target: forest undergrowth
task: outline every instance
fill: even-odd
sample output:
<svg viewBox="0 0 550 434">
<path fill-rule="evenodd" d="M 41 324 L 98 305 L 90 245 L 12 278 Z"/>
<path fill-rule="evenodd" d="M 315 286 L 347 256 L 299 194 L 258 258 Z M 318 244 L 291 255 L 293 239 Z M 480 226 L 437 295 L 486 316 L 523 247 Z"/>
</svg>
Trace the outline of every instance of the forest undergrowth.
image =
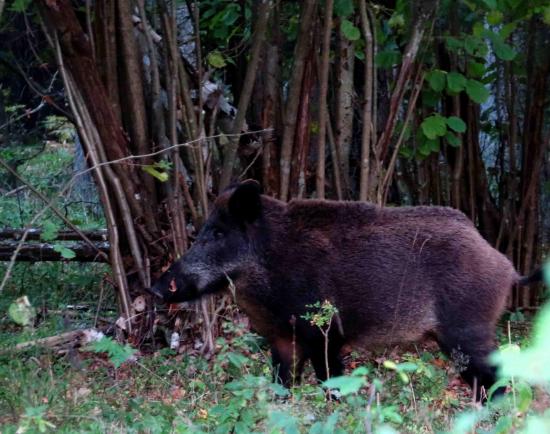
<svg viewBox="0 0 550 434">
<path fill-rule="evenodd" d="M 340 400 L 327 399 L 326 388 L 316 383 L 312 369 L 307 367 L 302 383 L 289 391 L 272 382 L 269 350 L 260 337 L 249 331 L 246 317 L 231 306 L 220 320 L 220 332 L 213 355 L 201 354 L 201 341 L 182 342 L 182 354 L 165 347 L 146 354 L 117 343 L 114 336 L 80 348 L 45 349 L 36 344 L 16 352 L 16 345 L 42 338 L 60 335 L 69 331 L 95 327 L 112 336 L 116 312 L 110 308 L 115 294 L 106 288 L 100 298 L 97 291 L 105 274 L 102 265 L 43 264 L 19 264 L 0 302 L 0 429 L 1 433 L 46 432 L 141 432 L 146 433 L 185 432 L 247 433 L 252 432 L 287 433 L 333 433 L 356 432 L 394 433 L 545 432 L 527 427 L 533 416 L 547 430 L 550 398 L 542 383 L 517 380 L 503 402 L 482 407 L 474 403 L 470 390 L 460 379 L 456 365 L 442 354 L 435 343 L 427 341 L 404 347 L 391 347 L 374 351 L 349 351 L 345 354 L 346 376 L 331 379 L 328 387 L 340 389 Z M 521 312 L 504 316 L 498 338 L 505 347 L 526 348 L 537 343 L 531 337 L 531 320 Z M 14 322 L 9 303 L 26 294 L 33 311 L 32 323 L 23 327 Z"/>
</svg>

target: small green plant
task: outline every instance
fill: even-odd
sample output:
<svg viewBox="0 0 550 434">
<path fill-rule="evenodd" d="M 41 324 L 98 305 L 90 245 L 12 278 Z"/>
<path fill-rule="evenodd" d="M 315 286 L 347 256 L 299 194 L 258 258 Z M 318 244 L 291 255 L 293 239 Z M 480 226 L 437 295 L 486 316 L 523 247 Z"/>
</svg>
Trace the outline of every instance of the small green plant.
<svg viewBox="0 0 550 434">
<path fill-rule="evenodd" d="M 330 372 L 328 358 L 329 335 L 334 316 L 338 314 L 338 310 L 330 301 L 326 300 L 323 302 L 318 302 L 305 306 L 311 310 L 301 317 L 311 323 L 309 324 L 318 327 L 324 338 L 324 346 L 325 366 L 327 379 L 330 378 Z"/>
<path fill-rule="evenodd" d="M 48 430 L 56 428 L 55 425 L 47 420 L 46 417 L 47 406 L 45 405 L 34 407 L 29 407 L 25 409 L 25 412 L 20 421 L 17 433 L 33 432 L 37 431 L 41 433 L 47 432 Z"/>
<path fill-rule="evenodd" d="M 128 345 L 122 345 L 111 338 L 105 336 L 99 340 L 94 342 L 91 347 L 93 352 L 102 353 L 107 353 L 109 360 L 114 364 L 115 368 L 119 368 L 123 363 L 133 358 L 137 350 Z"/>
</svg>

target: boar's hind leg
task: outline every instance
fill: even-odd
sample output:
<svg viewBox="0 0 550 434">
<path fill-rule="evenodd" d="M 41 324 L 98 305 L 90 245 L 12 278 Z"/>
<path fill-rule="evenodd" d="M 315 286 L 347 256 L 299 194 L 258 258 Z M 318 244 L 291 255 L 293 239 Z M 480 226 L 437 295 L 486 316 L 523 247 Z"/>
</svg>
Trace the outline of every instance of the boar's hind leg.
<svg viewBox="0 0 550 434">
<path fill-rule="evenodd" d="M 448 327 L 444 332 L 439 334 L 438 341 L 442 350 L 449 356 L 464 379 L 475 391 L 477 400 L 484 400 L 489 389 L 495 382 L 496 378 L 495 368 L 489 364 L 488 358 L 491 352 L 495 349 L 494 338 L 494 327 L 488 324 L 468 325 L 461 324 L 452 327 Z M 499 389 L 494 395 L 500 394 L 504 391 Z"/>
<path fill-rule="evenodd" d="M 283 384 L 286 388 L 299 383 L 304 364 L 303 350 L 300 345 L 291 339 L 277 338 L 271 347 L 274 381 Z"/>
</svg>

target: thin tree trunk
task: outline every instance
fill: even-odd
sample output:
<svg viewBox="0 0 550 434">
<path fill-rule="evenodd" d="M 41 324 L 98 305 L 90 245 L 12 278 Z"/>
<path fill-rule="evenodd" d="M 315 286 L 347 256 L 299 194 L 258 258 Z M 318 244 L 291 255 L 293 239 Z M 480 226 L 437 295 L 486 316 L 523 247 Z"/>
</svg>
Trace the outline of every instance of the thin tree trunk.
<svg viewBox="0 0 550 434">
<path fill-rule="evenodd" d="M 229 185 L 235 164 L 239 139 L 237 135 L 241 133 L 254 86 L 256 76 L 261 55 L 261 49 L 265 36 L 269 14 L 269 8 L 270 2 L 265 0 L 259 4 L 257 21 L 251 49 L 250 60 L 246 72 L 243 87 L 240 96 L 237 111 L 232 130 L 232 136 L 227 147 L 224 157 L 220 182 L 220 191 Z"/>
<path fill-rule="evenodd" d="M 325 196 L 325 176 L 326 154 L 327 118 L 328 117 L 327 108 L 327 100 L 329 72 L 330 40 L 332 28 L 333 0 L 326 0 L 325 5 L 325 13 L 323 29 L 323 39 L 321 51 L 321 61 L 319 79 L 319 130 L 317 154 L 316 187 L 316 197 L 322 200 Z"/>
<path fill-rule="evenodd" d="M 277 196 L 279 189 L 278 169 L 279 159 L 277 146 L 277 119 L 279 118 L 280 102 L 279 86 L 280 78 L 280 53 L 277 39 L 266 44 L 266 53 L 264 65 L 265 94 L 261 116 L 261 128 L 271 130 L 265 132 L 262 137 L 263 144 L 262 163 L 262 183 L 265 191 L 268 195 Z M 277 38 L 274 34 L 273 38 Z"/>
<path fill-rule="evenodd" d="M 298 33 L 298 39 L 294 55 L 294 60 L 285 112 L 283 136 L 281 148 L 280 169 L 281 170 L 279 195 L 282 200 L 287 200 L 289 192 L 289 188 L 292 156 L 300 94 L 306 58 L 311 48 L 311 28 L 314 18 L 314 11 L 316 4 L 316 0 L 304 0 L 302 3 L 302 9 L 300 17 L 300 25 Z"/>
<path fill-rule="evenodd" d="M 373 83 L 374 69 L 373 34 L 366 6 L 365 1 L 361 0 L 359 2 L 362 28 L 365 39 L 365 48 L 364 53 L 365 57 L 364 94 L 363 115 L 362 124 L 363 122 L 361 153 L 360 190 L 359 197 L 359 201 L 367 201 L 369 194 L 370 161 L 372 130 L 373 124 L 372 115 Z"/>
<path fill-rule="evenodd" d="M 418 15 L 414 23 L 409 42 L 405 50 L 402 60 L 401 68 L 390 100 L 390 110 L 385 127 L 380 136 L 376 145 L 380 161 L 384 161 L 388 151 L 390 142 L 393 135 L 400 106 L 404 96 L 410 77 L 413 72 L 413 68 L 421 43 L 426 31 L 427 25 L 431 20 L 435 13 L 437 8 L 437 4 L 426 10 Z"/>
<path fill-rule="evenodd" d="M 339 31 L 337 44 L 336 87 L 335 127 L 336 141 L 337 146 L 340 151 L 341 166 L 340 169 L 347 190 L 345 196 L 350 196 L 350 172 L 349 168 L 351 144 L 353 136 L 353 122 L 354 114 L 353 105 L 355 89 L 354 88 L 354 73 L 355 49 L 352 41 L 347 40 L 341 31 Z"/>
</svg>

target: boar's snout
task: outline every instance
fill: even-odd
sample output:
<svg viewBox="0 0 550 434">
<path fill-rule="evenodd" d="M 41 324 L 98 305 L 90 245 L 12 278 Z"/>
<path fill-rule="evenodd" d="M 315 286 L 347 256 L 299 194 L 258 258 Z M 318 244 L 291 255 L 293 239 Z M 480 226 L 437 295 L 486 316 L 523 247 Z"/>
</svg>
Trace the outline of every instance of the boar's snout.
<svg viewBox="0 0 550 434">
<path fill-rule="evenodd" d="M 146 289 L 158 302 L 171 303 L 177 303 L 186 301 L 190 301 L 198 297 L 197 285 L 198 277 L 193 274 L 181 272 L 181 264 L 176 263 L 160 277 L 151 288 Z"/>
</svg>

